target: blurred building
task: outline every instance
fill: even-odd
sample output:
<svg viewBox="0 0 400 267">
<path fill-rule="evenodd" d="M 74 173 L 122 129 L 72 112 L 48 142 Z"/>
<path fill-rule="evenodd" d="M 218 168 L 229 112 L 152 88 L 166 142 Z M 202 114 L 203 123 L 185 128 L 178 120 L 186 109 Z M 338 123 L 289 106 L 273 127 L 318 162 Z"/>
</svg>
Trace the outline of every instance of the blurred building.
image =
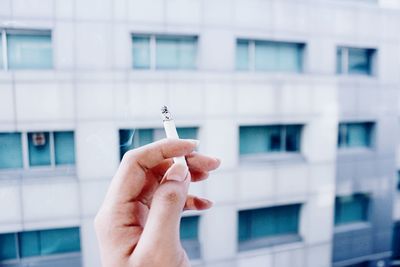
<svg viewBox="0 0 400 267">
<path fill-rule="evenodd" d="M 400 2 L 395 0 L 83 0 L 0 0 L 0 266 L 100 266 L 93 220 L 123 153 L 129 149 L 164 137 L 159 112 L 162 105 L 168 105 L 176 118 L 181 137 L 201 139 L 199 151 L 222 159 L 222 166 L 207 182 L 192 184 L 191 193 L 215 200 L 214 208 L 204 213 L 188 212 L 182 220 L 181 239 L 195 266 L 220 267 L 286 266 L 311 267 L 344 266 L 390 266 L 392 255 L 392 236 L 399 236 L 400 205 L 396 179 L 396 137 L 398 133 L 398 101 L 400 54 Z M 394 241 L 393 259 L 400 259 L 400 246 Z"/>
</svg>

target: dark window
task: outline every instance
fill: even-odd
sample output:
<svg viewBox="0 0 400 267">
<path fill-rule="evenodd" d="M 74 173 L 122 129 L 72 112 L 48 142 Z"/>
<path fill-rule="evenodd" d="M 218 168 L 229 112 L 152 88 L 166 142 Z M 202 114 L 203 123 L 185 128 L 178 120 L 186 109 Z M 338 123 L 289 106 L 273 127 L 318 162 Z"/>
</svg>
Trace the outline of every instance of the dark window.
<svg viewBox="0 0 400 267">
<path fill-rule="evenodd" d="M 271 125 L 267 126 L 240 126 L 240 155 L 253 154 L 261 154 L 275 152 L 300 152 L 301 136 L 302 125 Z"/>
<path fill-rule="evenodd" d="M 156 128 L 154 129 L 151 128 L 147 129 L 120 129 L 119 132 L 120 154 L 120 159 L 122 159 L 123 155 L 128 151 L 132 149 L 140 147 L 161 139 L 165 137 L 164 129 L 160 128 Z M 197 139 L 198 131 L 198 127 L 178 127 L 177 130 L 178 134 L 181 139 Z"/>
<path fill-rule="evenodd" d="M 374 49 L 356 48 L 346 47 L 337 47 L 337 73 L 341 74 L 358 75 L 373 75 L 373 56 L 377 51 Z"/>
<path fill-rule="evenodd" d="M 335 206 L 335 225 L 341 225 L 350 223 L 363 222 L 368 220 L 369 197 L 364 194 L 353 194 L 355 195 L 348 196 L 336 197 Z"/>
<path fill-rule="evenodd" d="M 301 204 L 294 204 L 296 205 L 291 205 L 256 209 L 239 211 L 239 241 L 253 239 L 263 237 L 267 237 L 286 234 L 293 234 L 298 233 L 299 220 L 300 208 Z"/>
<path fill-rule="evenodd" d="M 372 134 L 374 123 L 370 122 L 362 122 L 360 123 L 340 123 L 338 130 L 338 147 L 341 148 L 367 147 L 372 147 Z"/>
<path fill-rule="evenodd" d="M 23 155 L 21 139 L 21 133 L 0 133 L 0 169 L 14 169 L 23 167 Z"/>
<path fill-rule="evenodd" d="M 200 246 L 198 234 L 200 216 L 186 216 L 182 217 L 180 227 L 180 236 L 182 244 L 188 255 L 190 259 L 200 258 Z"/>
</svg>

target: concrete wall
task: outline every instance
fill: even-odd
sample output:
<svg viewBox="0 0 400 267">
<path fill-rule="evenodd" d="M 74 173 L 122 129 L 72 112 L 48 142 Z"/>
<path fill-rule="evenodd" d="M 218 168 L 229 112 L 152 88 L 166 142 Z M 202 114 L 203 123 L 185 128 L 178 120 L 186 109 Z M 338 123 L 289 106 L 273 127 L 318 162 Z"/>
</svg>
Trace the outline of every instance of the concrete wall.
<svg viewBox="0 0 400 267">
<path fill-rule="evenodd" d="M 394 124 L 397 101 L 398 65 L 398 32 L 399 20 L 398 11 L 371 5 L 321 0 L 296 1 L 292 0 L 202 0 L 154 0 L 150 1 L 128 0 L 75 1 L 65 0 L 2 0 L 0 4 L 0 27 L 51 29 L 53 33 L 54 71 L 0 71 L 0 131 L 20 131 L 74 129 L 76 141 L 76 176 L 29 180 L 9 178 L 0 180 L 0 232 L 81 225 L 83 266 L 100 266 L 92 221 L 118 163 L 118 129 L 126 127 L 160 127 L 159 108 L 166 103 L 173 111 L 179 126 L 200 126 L 201 152 L 222 158 L 222 166 L 209 181 L 191 187 L 192 192 L 215 200 L 215 207 L 201 215 L 200 237 L 202 257 L 195 265 L 212 267 L 235 266 L 290 266 L 325 267 L 331 265 L 332 251 L 334 193 L 368 188 L 376 191 L 375 203 L 380 207 L 373 217 L 388 216 L 391 200 L 390 189 L 394 166 L 392 143 L 395 137 L 388 134 Z M 239 209 L 303 202 L 300 226 L 302 242 L 237 253 L 237 213 Z M 199 34 L 199 71 L 131 71 L 131 45 L 130 36 L 132 32 Z M 303 158 L 294 162 L 282 160 L 253 165 L 241 163 L 238 154 L 238 127 L 244 124 L 293 123 L 305 123 L 302 144 Z M 235 73 L 235 40 L 239 37 L 306 42 L 305 74 Z M 385 135 L 379 137 L 378 151 L 364 159 L 336 157 L 337 124 L 342 118 L 377 118 Z M 344 43 L 350 45 L 377 46 L 380 52 L 379 79 L 359 78 L 339 78 L 335 76 L 335 46 Z M 372 221 L 371 242 L 378 244 L 371 252 L 387 251 L 388 220 Z M 351 176 L 342 174 L 350 164 L 349 171 L 358 173 Z M 386 187 L 372 188 L 373 183 L 385 183 Z M 374 175 L 369 175 L 364 166 L 372 168 Z M 364 184 L 366 173 L 371 183 Z M 335 178 L 339 187 L 335 191 Z M 389 0 L 381 5 L 389 6 Z"/>
</svg>

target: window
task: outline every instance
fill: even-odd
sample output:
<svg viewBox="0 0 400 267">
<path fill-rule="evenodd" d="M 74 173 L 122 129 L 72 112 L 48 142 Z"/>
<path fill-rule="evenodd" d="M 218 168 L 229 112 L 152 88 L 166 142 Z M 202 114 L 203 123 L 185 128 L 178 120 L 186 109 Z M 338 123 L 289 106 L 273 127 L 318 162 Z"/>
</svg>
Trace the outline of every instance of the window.
<svg viewBox="0 0 400 267">
<path fill-rule="evenodd" d="M 0 262 L 5 260 L 16 259 L 17 255 L 16 250 L 16 242 L 15 235 L 11 233 L 8 233 L 4 234 L 0 234 Z"/>
<path fill-rule="evenodd" d="M 15 169 L 23 167 L 23 159 L 21 137 L 21 133 L 0 133 L 0 169 Z"/>
<path fill-rule="evenodd" d="M 20 253 L 21 258 L 43 255 L 50 255 L 80 251 L 80 243 L 79 228 L 67 228 L 65 229 L 56 229 L 36 231 L 30 231 L 19 233 L 18 234 Z"/>
<path fill-rule="evenodd" d="M 335 206 L 335 225 L 341 225 L 350 223 L 363 222 L 368 220 L 368 216 L 369 198 L 366 194 L 355 194 L 354 195 L 348 196 L 336 197 Z"/>
<path fill-rule="evenodd" d="M 241 126 L 239 131 L 240 139 L 240 155 L 269 153 L 280 152 L 293 152 L 297 153 L 300 152 L 301 135 L 302 125 L 270 125 L 266 126 Z"/>
<path fill-rule="evenodd" d="M 338 131 L 338 148 L 348 148 L 367 147 L 371 147 L 372 143 L 372 132 L 374 123 L 370 122 L 364 122 L 360 123 L 340 123 Z"/>
<path fill-rule="evenodd" d="M 54 132 L 54 138 L 55 160 L 55 164 L 58 165 L 71 165 L 75 164 L 75 150 L 74 133 L 70 131 L 71 132 Z"/>
<path fill-rule="evenodd" d="M 29 166 L 43 166 L 66 165 L 73 165 L 75 162 L 74 132 L 34 132 L 32 133 L 28 133 Z"/>
<path fill-rule="evenodd" d="M 185 217 L 182 217 L 180 227 L 180 236 L 182 244 L 189 257 L 192 259 L 201 257 L 200 256 L 200 246 L 198 236 L 199 220 L 200 216 L 189 216 Z"/>
<path fill-rule="evenodd" d="M 71 131 L 61 131 L 59 132 L 40 132 L 18 133 L 0 133 L 0 169 L 17 169 L 33 167 L 49 167 L 69 165 L 75 165 L 75 150 L 74 133 Z M 27 161 L 24 161 L 24 155 L 26 155 Z M 26 142 L 26 146 L 22 145 Z"/>
<path fill-rule="evenodd" d="M 243 250 L 252 249 L 258 247 L 273 245 L 296 241 L 300 240 L 299 231 L 300 210 L 301 206 L 300 204 L 294 204 L 290 205 L 280 206 L 239 211 L 239 225 L 238 232 L 239 250 Z"/>
<path fill-rule="evenodd" d="M 337 47 L 337 74 L 362 75 L 373 75 L 373 58 L 376 53 L 376 49 L 355 48 L 347 47 Z"/>
<path fill-rule="evenodd" d="M 136 69 L 150 69 L 151 62 L 150 53 L 150 36 L 132 36 L 132 40 L 133 46 L 132 44 L 133 52 L 133 68 Z"/>
<path fill-rule="evenodd" d="M 13 30 L 3 30 L 0 45 L 1 50 L 0 63 L 3 68 L 16 70 L 21 69 L 49 69 L 53 68 L 51 32 L 47 31 Z M 4 54 L 7 58 L 2 58 Z"/>
<path fill-rule="evenodd" d="M 28 231 L 16 233 L 0 234 L 0 262 L 11 259 L 34 257 L 52 255 L 57 255 L 67 253 L 81 252 L 80 241 L 80 233 L 79 228 L 75 227 L 74 228 L 52 229 L 48 230 Z"/>
<path fill-rule="evenodd" d="M 290 72 L 299 73 L 303 71 L 303 59 L 304 43 L 295 43 L 272 41 L 253 40 L 237 39 L 236 56 L 236 70 L 251 70 L 273 72 Z"/>
<path fill-rule="evenodd" d="M 400 171 L 397 171 L 397 190 L 400 190 Z"/>
<path fill-rule="evenodd" d="M 152 129 L 119 129 L 120 154 L 120 159 L 122 159 L 123 155 L 128 151 L 135 148 L 145 145 L 160 139 L 165 138 L 165 134 L 164 129 L 160 128 Z M 197 139 L 197 135 L 198 129 L 197 127 L 178 127 L 177 130 L 178 134 L 181 139 Z"/>
<path fill-rule="evenodd" d="M 133 66 L 134 69 L 176 69 L 174 70 L 183 69 L 196 69 L 197 53 L 197 36 L 179 36 L 157 35 L 132 35 L 132 44 Z"/>
</svg>

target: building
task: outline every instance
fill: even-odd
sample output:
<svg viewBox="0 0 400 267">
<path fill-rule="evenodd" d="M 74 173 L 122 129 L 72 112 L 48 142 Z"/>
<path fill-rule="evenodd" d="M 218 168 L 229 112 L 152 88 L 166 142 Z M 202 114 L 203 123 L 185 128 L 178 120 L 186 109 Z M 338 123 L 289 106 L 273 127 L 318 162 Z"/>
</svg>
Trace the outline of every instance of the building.
<svg viewBox="0 0 400 267">
<path fill-rule="evenodd" d="M 196 137 L 201 140 L 199 151 L 222 158 L 222 166 L 209 181 L 192 185 L 191 192 L 215 200 L 215 208 L 203 213 L 187 213 L 182 223 L 182 241 L 195 266 L 220 267 L 284 266 L 308 267 L 347 266 L 389 266 L 392 248 L 392 210 L 395 197 L 396 137 L 398 115 L 400 2 L 393 0 L 151 0 L 83 0 L 0 0 L 0 67 L 0 262 L 0 266 L 20 266 L 31 263 L 40 266 L 101 266 L 92 222 L 124 150 L 162 137 L 159 108 L 166 103 L 175 115 L 182 137 Z"/>
</svg>

